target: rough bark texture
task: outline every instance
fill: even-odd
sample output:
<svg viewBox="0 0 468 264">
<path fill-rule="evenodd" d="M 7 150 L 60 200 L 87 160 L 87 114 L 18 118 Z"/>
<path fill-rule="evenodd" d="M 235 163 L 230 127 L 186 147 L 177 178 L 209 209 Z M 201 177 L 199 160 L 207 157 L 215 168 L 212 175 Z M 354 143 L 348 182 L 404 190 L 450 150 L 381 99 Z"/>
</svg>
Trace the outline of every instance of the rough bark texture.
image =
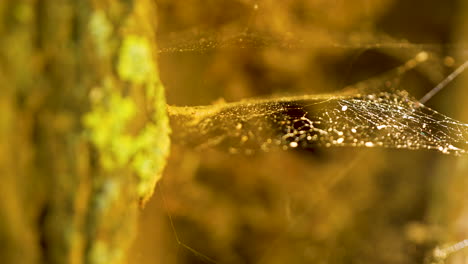
<svg viewBox="0 0 468 264">
<path fill-rule="evenodd" d="M 125 252 L 133 238 L 138 207 L 151 196 L 154 185 L 160 175 L 169 146 L 168 129 L 163 89 L 157 74 L 154 40 L 156 10 L 153 1 L 63 0 L 1 0 L 0 5 L 0 164 L 0 258 L 2 263 L 116 263 L 125 261 Z"/>
</svg>

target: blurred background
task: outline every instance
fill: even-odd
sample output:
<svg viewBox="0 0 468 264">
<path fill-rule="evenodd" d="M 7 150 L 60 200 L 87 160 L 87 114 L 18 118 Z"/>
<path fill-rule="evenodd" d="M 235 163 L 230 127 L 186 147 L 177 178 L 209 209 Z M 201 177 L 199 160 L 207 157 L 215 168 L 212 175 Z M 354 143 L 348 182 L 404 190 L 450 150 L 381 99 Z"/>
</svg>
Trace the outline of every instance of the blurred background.
<svg viewBox="0 0 468 264">
<path fill-rule="evenodd" d="M 467 250 L 454 253 L 442 261 L 433 257 L 434 249 L 468 238 L 468 159 L 433 152 L 383 149 L 347 148 L 316 149 L 311 151 L 273 151 L 248 155 L 234 155 L 213 149 L 200 152 L 173 141 L 170 158 L 163 177 L 152 199 L 142 212 L 137 240 L 132 247 L 129 263 L 437 263 L 468 263 Z M 377 78 L 368 88 L 377 91 L 384 88 L 387 81 L 395 81 L 383 74 L 401 65 L 424 50 L 429 56 L 427 60 L 410 71 L 399 76 L 396 89 L 405 90 L 417 99 L 421 97 L 467 60 L 468 2 L 461 0 L 437 1 L 371 0 L 289 0 L 285 1 L 259 0 L 155 0 L 158 7 L 157 21 L 158 25 L 159 65 L 169 104 L 183 106 L 209 105 L 218 102 L 233 102 L 248 98 L 338 92 L 359 82 Z M 425 105 L 468 124 L 468 76 L 465 72 Z"/>
</svg>

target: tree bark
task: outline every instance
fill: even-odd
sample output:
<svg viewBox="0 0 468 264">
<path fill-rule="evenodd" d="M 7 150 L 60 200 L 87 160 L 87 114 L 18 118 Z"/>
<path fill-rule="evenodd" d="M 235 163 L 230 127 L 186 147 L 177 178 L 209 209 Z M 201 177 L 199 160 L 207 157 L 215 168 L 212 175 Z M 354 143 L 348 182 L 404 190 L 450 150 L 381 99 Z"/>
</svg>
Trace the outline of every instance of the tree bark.
<svg viewBox="0 0 468 264">
<path fill-rule="evenodd" d="M 169 129 L 163 88 L 159 80 L 155 58 L 156 50 L 154 37 L 156 13 L 153 1 L 147 0 L 134 1 L 128 0 L 113 1 L 99 0 L 76 1 L 72 0 L 2 0 L 0 4 L 0 157 L 0 258 L 2 263 L 119 263 L 125 261 L 126 250 L 133 239 L 138 209 L 151 195 L 154 186 L 161 174 L 169 147 Z"/>
</svg>

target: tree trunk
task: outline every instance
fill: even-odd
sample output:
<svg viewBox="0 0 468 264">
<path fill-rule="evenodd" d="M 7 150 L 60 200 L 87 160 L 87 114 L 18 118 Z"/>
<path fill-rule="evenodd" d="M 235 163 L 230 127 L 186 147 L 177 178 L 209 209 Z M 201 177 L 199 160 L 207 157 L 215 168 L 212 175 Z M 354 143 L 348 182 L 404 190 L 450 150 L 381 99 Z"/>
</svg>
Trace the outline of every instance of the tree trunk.
<svg viewBox="0 0 468 264">
<path fill-rule="evenodd" d="M 125 253 L 134 236 L 138 207 L 150 197 L 154 186 L 161 174 L 169 147 L 169 130 L 163 88 L 159 81 L 155 57 L 156 49 L 154 40 L 156 11 L 152 0 L 133 1 L 129 0 L 112 1 L 100 0 L 86 1 L 64 0 L 1 0 L 0 5 L 0 150 L 0 258 L 2 263 L 117 263 L 125 261 Z"/>
</svg>

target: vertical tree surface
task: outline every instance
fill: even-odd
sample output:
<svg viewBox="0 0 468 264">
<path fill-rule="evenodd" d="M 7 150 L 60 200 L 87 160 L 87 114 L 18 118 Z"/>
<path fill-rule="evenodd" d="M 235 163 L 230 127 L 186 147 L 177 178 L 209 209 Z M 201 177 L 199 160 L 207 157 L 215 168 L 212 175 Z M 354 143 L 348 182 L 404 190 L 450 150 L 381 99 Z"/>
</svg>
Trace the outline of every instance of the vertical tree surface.
<svg viewBox="0 0 468 264">
<path fill-rule="evenodd" d="M 1 0 L 0 5 L 0 161 L 0 258 L 2 263 L 119 263 L 125 259 L 125 252 L 134 235 L 137 210 L 150 196 L 162 169 L 169 145 L 169 131 L 163 89 L 159 81 L 155 57 L 155 5 L 149 0 L 132 1 L 16 0 Z"/>
</svg>

